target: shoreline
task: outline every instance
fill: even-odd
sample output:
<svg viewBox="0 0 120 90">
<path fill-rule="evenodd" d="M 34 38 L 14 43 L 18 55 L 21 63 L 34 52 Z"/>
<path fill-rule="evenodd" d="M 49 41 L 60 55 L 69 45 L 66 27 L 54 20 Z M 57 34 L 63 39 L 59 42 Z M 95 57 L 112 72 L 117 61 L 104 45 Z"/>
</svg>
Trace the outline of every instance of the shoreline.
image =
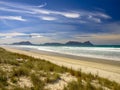
<svg viewBox="0 0 120 90">
<path fill-rule="evenodd" d="M 98 58 L 87 57 L 74 55 L 66 54 L 64 54 L 56 52 L 49 51 L 39 50 L 32 48 L 18 47 L 11 47 L 10 45 L 10 49 L 11 48 L 27 51 L 30 52 L 39 53 L 39 54 L 53 56 L 64 57 L 77 60 L 85 61 L 98 63 L 111 65 L 120 66 L 120 61 L 115 60 L 111 60 Z M 7 45 L 7 47 L 8 47 L 8 46 Z"/>
<path fill-rule="evenodd" d="M 98 63 L 111 65 L 120 66 L 120 61 L 112 60 L 102 59 L 98 58 L 86 57 L 73 55 L 65 54 L 54 52 L 47 51 L 32 49 L 28 50 L 31 52 L 42 54 L 53 56 L 62 57 L 68 58 L 72 59 L 77 60 L 85 61 Z M 26 49 L 25 51 L 27 51 Z M 21 50 L 21 49 L 20 48 L 20 50 Z"/>
<path fill-rule="evenodd" d="M 116 81 L 116 82 L 120 83 L 120 68 L 119 63 L 118 63 L 111 61 L 109 62 L 108 60 L 109 63 L 106 63 L 106 61 L 101 63 L 100 63 L 96 60 L 99 60 L 95 58 L 94 61 L 91 57 L 91 59 L 89 58 L 85 58 L 83 57 L 82 59 L 82 57 L 78 59 L 78 57 L 72 56 L 71 57 L 64 55 L 56 55 L 53 53 L 49 54 L 51 53 L 47 52 L 49 53 L 45 52 L 40 52 L 39 50 L 39 52 L 35 50 L 24 50 L 11 47 L 1 47 L 7 50 L 8 51 L 17 53 L 24 54 L 30 56 L 34 56 L 32 57 L 44 59 L 58 65 L 62 66 L 62 65 L 69 68 L 73 68 L 75 70 L 80 70 L 81 68 L 82 72 L 88 73 L 97 74 L 102 77 L 112 80 Z M 112 64 L 109 64 L 110 62 Z"/>
</svg>

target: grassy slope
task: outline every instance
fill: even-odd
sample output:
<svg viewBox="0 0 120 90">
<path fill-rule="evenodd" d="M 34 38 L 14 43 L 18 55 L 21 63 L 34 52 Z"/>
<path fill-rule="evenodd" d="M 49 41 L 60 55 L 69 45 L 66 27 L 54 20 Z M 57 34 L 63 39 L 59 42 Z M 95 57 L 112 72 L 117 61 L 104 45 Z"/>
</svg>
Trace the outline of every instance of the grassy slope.
<svg viewBox="0 0 120 90">
<path fill-rule="evenodd" d="M 102 78 L 97 75 L 87 74 L 81 72 L 81 70 L 79 71 L 75 71 L 71 69 L 66 68 L 62 66 L 62 67 L 56 65 L 44 60 L 38 59 L 24 55 L 15 53 L 13 53 L 3 50 L 5 49 L 0 48 L 0 90 L 42 90 L 46 89 L 44 88 L 47 84 L 52 83 L 61 78 L 60 74 L 63 74 L 67 72 L 76 77 L 77 79 L 77 81 L 68 82 L 68 85 L 64 87 L 64 90 L 103 90 L 107 89 L 114 90 L 118 90 L 120 89 L 120 85 L 118 83 Z M 20 86 L 19 83 L 22 77 L 23 77 L 27 78 L 29 82 L 30 82 L 28 86 L 24 87 Z M 23 81 L 22 83 L 24 83 Z"/>
</svg>

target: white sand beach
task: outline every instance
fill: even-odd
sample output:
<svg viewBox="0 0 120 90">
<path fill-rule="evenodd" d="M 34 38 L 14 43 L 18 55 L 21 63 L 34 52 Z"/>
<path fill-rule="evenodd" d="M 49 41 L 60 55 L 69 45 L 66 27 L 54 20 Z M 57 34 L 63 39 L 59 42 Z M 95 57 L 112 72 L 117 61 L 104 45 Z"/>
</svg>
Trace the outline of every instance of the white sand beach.
<svg viewBox="0 0 120 90">
<path fill-rule="evenodd" d="M 77 59 L 73 58 L 65 57 L 65 54 L 64 56 L 54 55 L 45 54 L 45 53 L 43 54 L 42 52 L 42 54 L 38 52 L 33 51 L 31 50 L 32 51 L 27 51 L 14 48 L 8 47 L 2 47 L 8 51 L 18 53 L 23 54 L 37 58 L 44 59 L 49 61 L 55 64 L 62 66 L 62 65 L 69 68 L 73 68 L 75 70 L 80 70 L 81 68 L 82 72 L 83 72 L 95 74 L 97 74 L 102 77 L 106 78 L 110 80 L 116 81 L 116 82 L 120 83 L 120 68 L 119 64 L 117 65 L 113 65 L 112 66 L 112 61 L 110 61 L 111 64 L 105 63 L 102 62 L 102 63 L 97 62 L 97 60 L 98 59 L 93 59 L 96 60 L 96 62 L 94 62 L 93 63 L 92 58 L 75 58 Z M 88 59 L 90 60 L 87 60 Z"/>
</svg>

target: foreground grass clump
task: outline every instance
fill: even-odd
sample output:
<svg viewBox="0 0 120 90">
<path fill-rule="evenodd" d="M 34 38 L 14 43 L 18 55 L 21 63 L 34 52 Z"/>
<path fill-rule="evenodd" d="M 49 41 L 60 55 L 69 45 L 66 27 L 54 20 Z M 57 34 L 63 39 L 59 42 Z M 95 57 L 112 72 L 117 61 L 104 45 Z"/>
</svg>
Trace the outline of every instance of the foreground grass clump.
<svg viewBox="0 0 120 90">
<path fill-rule="evenodd" d="M 51 75 L 50 74 L 46 76 L 48 77 L 45 79 L 46 84 L 47 83 L 53 83 L 58 80 L 60 79 L 60 75 L 55 73 Z M 51 76 L 52 76 L 52 77 L 51 78 Z"/>
<path fill-rule="evenodd" d="M 91 85 L 89 81 L 85 86 L 83 83 L 79 82 L 76 82 L 75 81 L 68 83 L 68 86 L 63 89 L 66 90 L 97 90 L 99 89 L 94 87 L 96 86 Z"/>
<path fill-rule="evenodd" d="M 34 87 L 31 88 L 34 90 L 43 90 L 44 88 L 45 83 L 41 80 L 40 79 L 39 77 L 34 74 L 32 74 L 31 77 L 31 79 L 33 83 Z"/>
<path fill-rule="evenodd" d="M 87 74 L 80 71 L 76 71 L 71 68 L 72 69 L 69 69 L 63 66 L 59 66 L 49 62 L 49 61 L 38 59 L 28 56 L 20 54 L 14 53 L 9 52 L 1 48 L 0 49 L 0 90 L 50 90 L 49 86 L 50 87 L 55 87 L 51 85 L 57 85 L 60 83 L 58 82 L 62 82 L 63 88 L 58 89 L 61 90 L 118 90 L 120 89 L 120 85 L 117 83 L 113 81 L 109 81 L 108 79 L 102 78 L 97 75 L 92 75 L 91 73 Z M 71 81 L 69 81 L 70 78 L 71 80 L 71 77 L 76 78 Z M 59 87 L 57 86 L 57 87 L 51 89 L 51 90 L 55 90 Z M 65 77 L 66 73 L 68 73 L 67 76 L 66 75 Z M 58 86 L 60 87 L 62 86 Z M 67 79 L 68 78 L 68 81 Z"/>
<path fill-rule="evenodd" d="M 3 87 L 8 85 L 7 80 L 8 79 L 7 76 L 6 72 L 4 72 L 4 71 L 0 69 L 0 87 Z"/>
<path fill-rule="evenodd" d="M 30 71 L 30 70 L 24 67 L 20 67 L 16 69 L 13 69 L 13 74 L 14 78 L 16 75 L 17 77 L 22 76 L 28 76 Z"/>
</svg>

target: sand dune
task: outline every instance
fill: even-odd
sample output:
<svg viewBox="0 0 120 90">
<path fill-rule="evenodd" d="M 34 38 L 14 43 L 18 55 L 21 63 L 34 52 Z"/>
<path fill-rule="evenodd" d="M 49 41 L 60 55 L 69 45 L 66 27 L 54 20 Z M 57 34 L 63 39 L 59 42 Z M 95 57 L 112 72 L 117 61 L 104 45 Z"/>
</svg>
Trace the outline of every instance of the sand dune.
<svg viewBox="0 0 120 90">
<path fill-rule="evenodd" d="M 91 58 L 90 60 L 84 60 L 89 58 L 76 58 L 76 59 L 65 57 L 65 55 L 63 56 L 60 55 L 60 56 L 45 54 L 46 53 L 42 54 L 38 52 L 32 51 L 33 50 L 27 51 L 18 49 L 9 47 L 2 47 L 5 49 L 11 52 L 14 52 L 27 55 L 30 56 L 34 56 L 32 57 L 44 59 L 56 64 L 61 66 L 62 65 L 66 67 L 75 69 L 76 70 L 80 70 L 80 69 L 84 72 L 89 73 L 91 72 L 93 74 L 97 74 L 102 77 L 107 78 L 110 80 L 116 81 L 116 82 L 120 83 L 120 66 L 118 65 L 112 65 L 112 61 L 111 60 L 111 64 L 102 63 L 92 62 Z M 97 62 L 97 59 L 96 60 Z"/>
</svg>

